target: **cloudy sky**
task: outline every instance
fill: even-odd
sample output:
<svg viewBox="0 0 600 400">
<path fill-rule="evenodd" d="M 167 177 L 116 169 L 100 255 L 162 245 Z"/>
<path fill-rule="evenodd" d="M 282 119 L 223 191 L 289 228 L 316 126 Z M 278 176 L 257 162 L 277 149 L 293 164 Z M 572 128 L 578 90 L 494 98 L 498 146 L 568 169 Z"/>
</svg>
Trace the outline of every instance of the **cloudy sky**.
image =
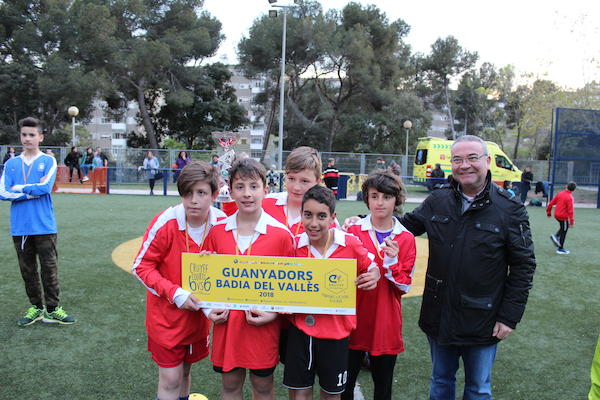
<svg viewBox="0 0 600 400">
<path fill-rule="evenodd" d="M 515 66 L 518 72 L 530 72 L 536 77 L 551 79 L 564 86 L 579 87 L 593 80 L 600 81 L 600 0 L 511 0 L 495 1 L 457 0 L 450 2 L 435 0 L 406 1 L 398 0 L 358 0 L 363 4 L 374 4 L 386 13 L 390 21 L 401 18 L 412 27 L 407 39 L 414 52 L 429 53 L 431 45 L 437 38 L 454 35 L 463 47 L 470 51 L 478 51 L 481 60 L 494 63 L 497 67 L 511 64 Z M 241 37 L 245 35 L 255 19 L 268 11 L 270 7 L 267 0 L 205 0 L 204 9 L 220 20 L 226 39 L 218 51 L 216 58 L 231 63 L 236 62 L 236 47 Z M 321 0 L 324 9 L 341 9 L 349 0 Z M 290 0 L 279 0 L 284 4 Z"/>
</svg>

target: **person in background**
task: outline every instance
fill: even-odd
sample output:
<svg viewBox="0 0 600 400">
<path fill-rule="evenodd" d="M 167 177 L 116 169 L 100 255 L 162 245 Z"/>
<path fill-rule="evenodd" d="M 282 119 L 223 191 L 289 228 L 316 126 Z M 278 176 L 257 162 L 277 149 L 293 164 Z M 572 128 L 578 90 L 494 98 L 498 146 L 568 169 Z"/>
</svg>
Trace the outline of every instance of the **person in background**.
<svg viewBox="0 0 600 400">
<path fill-rule="evenodd" d="M 528 191 L 531 189 L 531 183 L 533 182 L 534 178 L 531 167 L 530 166 L 526 166 L 521 176 L 520 189 L 521 197 L 521 201 L 524 205 L 526 203 Z"/>
<path fill-rule="evenodd" d="M 574 201 L 572 193 L 576 188 L 576 182 L 569 182 L 566 186 L 564 190 L 557 194 L 547 206 L 546 211 L 548 219 L 552 216 L 552 210 L 555 205 L 554 218 L 559 222 L 559 229 L 556 234 L 550 235 L 551 240 L 557 248 L 556 253 L 563 255 L 571 253 L 563 247 L 569 227 L 574 227 Z"/>
<path fill-rule="evenodd" d="M 391 161 L 388 168 L 392 173 L 401 178 L 402 176 L 402 168 L 399 164 L 394 161 Z"/>
<path fill-rule="evenodd" d="M 84 175 L 82 180 L 84 181 L 88 181 L 89 180 L 88 173 L 92 170 L 93 164 L 94 153 L 92 148 L 88 147 L 82 157 L 81 162 L 81 168 L 83 172 Z"/>
<path fill-rule="evenodd" d="M 149 182 L 150 195 L 154 195 L 153 189 L 154 189 L 156 179 L 161 179 L 162 175 L 159 170 L 160 166 L 158 160 L 151 151 L 148 151 L 142 166 L 138 167 L 138 170 L 145 170 L 147 174 L 147 178 Z"/>
<path fill-rule="evenodd" d="M 441 165 L 437 162 L 435 168 L 431 171 L 430 178 L 432 178 L 428 180 L 428 185 L 429 191 L 431 191 L 438 185 L 443 185 L 444 183 L 445 174 L 443 170 L 441 169 Z"/>
<path fill-rule="evenodd" d="M 80 166 L 80 154 L 78 151 L 76 146 L 72 146 L 70 151 L 67 155 L 64 160 L 64 164 L 69 168 L 69 182 L 73 181 L 72 180 L 73 170 L 75 169 L 77 170 L 79 182 L 82 183 L 82 179 L 83 177 L 82 172 Z"/>
<path fill-rule="evenodd" d="M 506 179 L 503 183 L 503 189 L 507 191 L 510 194 L 511 198 L 515 196 L 515 194 L 512 188 L 512 182 L 507 180 Z"/>
<path fill-rule="evenodd" d="M 100 158 L 102 160 L 102 164 L 101 166 L 107 167 L 108 165 L 108 158 L 102 151 L 101 147 L 97 147 L 96 149 L 96 153 Z"/>
<path fill-rule="evenodd" d="M 592 361 L 591 372 L 590 371 L 591 385 L 590 390 L 588 396 L 588 400 L 600 400 L 600 335 L 596 346 L 595 354 Z"/>
<path fill-rule="evenodd" d="M 21 142 L 23 146 L 23 152 L 19 156 L 9 160 L 0 180 L 0 200 L 10 201 L 10 231 L 16 252 L 21 273 L 30 305 L 23 317 L 18 320 L 18 325 L 24 327 L 32 324 L 39 320 L 48 323 L 54 323 L 66 325 L 75 323 L 75 319 L 67 314 L 59 304 L 59 285 L 57 243 L 57 228 L 51 196 L 52 187 L 56 177 L 57 165 L 56 159 L 41 152 L 38 145 L 44 140 L 40 121 L 30 116 L 19 121 Z M 40 266 L 38 270 L 38 258 Z"/>
<path fill-rule="evenodd" d="M 186 151 L 180 151 L 177 158 L 175 163 L 177 167 L 176 168 L 173 174 L 173 182 L 177 182 L 176 181 L 182 169 L 191 162 L 191 161 Z"/>
<path fill-rule="evenodd" d="M 9 148 L 3 159 L 3 160 L 2 164 L 6 164 L 7 161 L 12 158 L 16 157 L 16 152 L 14 147 L 9 147 Z"/>
<path fill-rule="evenodd" d="M 339 170 L 335 166 L 335 159 L 329 157 L 327 167 L 323 172 L 323 180 L 327 188 L 329 188 L 334 194 L 337 198 L 338 189 L 339 175 Z"/>
<path fill-rule="evenodd" d="M 376 162 L 376 169 L 386 169 L 385 160 L 384 162 L 383 158 L 379 157 Z"/>
<path fill-rule="evenodd" d="M 219 162 L 219 156 L 215 154 L 216 155 L 212 155 L 210 164 L 211 164 L 213 167 L 218 168 Z"/>
<path fill-rule="evenodd" d="M 279 175 L 280 174 L 275 171 L 275 165 L 272 165 L 268 172 L 267 173 L 267 182 L 269 189 L 269 193 L 273 193 L 277 192 L 277 187 L 279 183 Z"/>
</svg>

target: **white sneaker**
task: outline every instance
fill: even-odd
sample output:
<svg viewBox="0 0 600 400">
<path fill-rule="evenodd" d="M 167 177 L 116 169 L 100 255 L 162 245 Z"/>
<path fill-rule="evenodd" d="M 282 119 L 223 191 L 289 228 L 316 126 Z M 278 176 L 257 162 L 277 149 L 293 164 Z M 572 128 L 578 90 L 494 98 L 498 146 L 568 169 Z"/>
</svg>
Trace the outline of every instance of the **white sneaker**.
<svg viewBox="0 0 600 400">
<path fill-rule="evenodd" d="M 89 181 L 89 177 L 85 176 L 84 176 L 82 180 L 84 182 Z"/>
</svg>

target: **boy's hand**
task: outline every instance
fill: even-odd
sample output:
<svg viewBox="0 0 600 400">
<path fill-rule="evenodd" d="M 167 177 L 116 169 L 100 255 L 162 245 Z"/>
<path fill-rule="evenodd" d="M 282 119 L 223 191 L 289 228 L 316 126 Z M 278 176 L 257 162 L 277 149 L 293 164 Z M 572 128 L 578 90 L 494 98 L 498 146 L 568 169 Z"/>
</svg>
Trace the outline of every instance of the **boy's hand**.
<svg viewBox="0 0 600 400">
<path fill-rule="evenodd" d="M 251 325 L 258 326 L 264 325 L 276 319 L 279 313 L 257 310 L 245 310 L 246 318 L 247 323 Z"/>
<path fill-rule="evenodd" d="M 215 254 L 217 253 L 212 251 L 206 250 L 202 250 L 202 251 L 198 253 L 198 255 L 202 256 L 204 255 L 208 255 Z"/>
<path fill-rule="evenodd" d="M 356 280 L 356 285 L 358 289 L 367 290 L 372 290 L 377 287 L 377 283 L 380 278 L 380 273 L 379 268 L 372 268 L 372 269 L 358 276 Z"/>
<path fill-rule="evenodd" d="M 186 300 L 180 308 L 181 309 L 191 311 L 198 311 L 200 308 L 200 304 L 199 306 L 200 301 L 192 294 L 190 294 Z"/>
<path fill-rule="evenodd" d="M 381 247 L 384 251 L 387 256 L 392 259 L 398 256 L 399 250 L 399 246 L 397 242 L 392 240 L 388 238 L 384 238 L 384 243 Z"/>
<path fill-rule="evenodd" d="M 342 227 L 342 228 L 345 232 L 350 226 L 355 224 L 356 222 L 360 221 L 361 218 L 357 216 L 351 216 L 353 217 L 346 218 Z"/>
<path fill-rule="evenodd" d="M 229 313 L 229 309 L 213 309 L 208 316 L 208 320 L 209 318 L 213 323 L 217 324 L 221 324 L 226 322 L 228 318 Z"/>
</svg>

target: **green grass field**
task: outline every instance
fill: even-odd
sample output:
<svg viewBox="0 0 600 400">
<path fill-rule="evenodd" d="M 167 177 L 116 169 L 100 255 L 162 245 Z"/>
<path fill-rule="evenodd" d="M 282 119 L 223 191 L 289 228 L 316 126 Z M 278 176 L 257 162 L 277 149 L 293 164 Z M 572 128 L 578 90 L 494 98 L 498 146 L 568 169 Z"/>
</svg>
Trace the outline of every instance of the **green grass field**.
<svg viewBox="0 0 600 400">
<path fill-rule="evenodd" d="M 154 399 L 157 369 L 147 353 L 144 323 L 145 290 L 140 283 L 111 263 L 111 251 L 121 243 L 141 235 L 153 215 L 177 201 L 176 197 L 150 196 L 99 196 L 61 194 L 53 196 L 59 228 L 59 250 L 62 306 L 79 320 L 74 326 L 57 326 L 40 323 L 21 329 L 15 323 L 28 306 L 8 226 L 9 203 L 0 203 L 0 250 L 3 257 L 0 285 L 0 336 L 1 340 L 0 399 Z M 524 320 L 510 338 L 500 345 L 494 371 L 494 399 L 549 399 L 566 400 L 587 398 L 591 360 L 600 327 L 600 249 L 596 235 L 600 221 L 600 211 L 593 209 L 576 210 L 576 227 L 568 232 L 567 247 L 573 252 L 568 256 L 557 256 L 548 237 L 556 228 L 556 221 L 546 218 L 543 208 L 532 208 L 530 212 L 538 263 L 538 267 Z M 420 297 L 403 300 L 405 352 L 399 356 L 395 373 L 394 399 L 423 399 L 427 397 L 430 362 L 426 338 L 417 325 Z M 219 376 L 213 372 L 209 360 L 203 360 L 193 368 L 192 391 L 205 394 L 210 400 L 219 399 Z M 367 210 L 361 202 L 340 202 L 338 208 L 339 219 Z M 360 380 L 367 399 L 371 397 L 370 377 L 363 371 Z M 277 399 L 288 398 L 280 383 L 282 369 L 278 368 L 276 374 Z"/>
</svg>

